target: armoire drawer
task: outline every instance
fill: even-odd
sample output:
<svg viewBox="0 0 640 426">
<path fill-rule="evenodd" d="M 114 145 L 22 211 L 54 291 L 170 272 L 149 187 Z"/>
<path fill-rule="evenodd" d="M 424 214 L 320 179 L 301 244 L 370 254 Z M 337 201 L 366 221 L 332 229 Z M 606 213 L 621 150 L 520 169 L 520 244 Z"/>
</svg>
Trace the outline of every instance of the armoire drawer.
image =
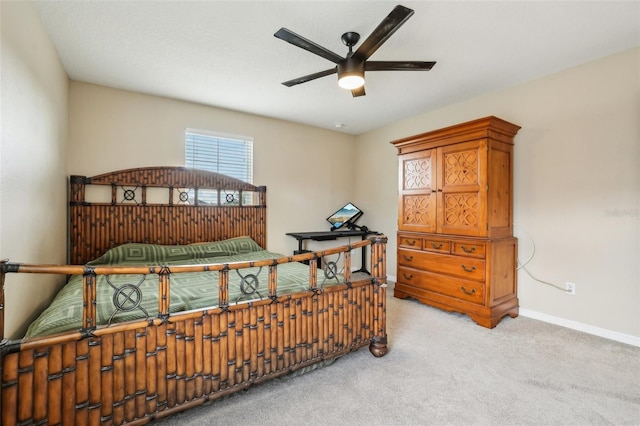
<svg viewBox="0 0 640 426">
<path fill-rule="evenodd" d="M 422 238 L 412 237 L 399 236 L 398 241 L 398 246 L 401 247 L 409 248 L 419 250 L 422 248 Z"/>
<path fill-rule="evenodd" d="M 398 257 L 397 261 L 399 266 L 404 266 L 412 268 L 425 270 L 437 273 L 445 274 L 472 280 L 481 281 L 485 281 L 485 260 L 476 258 L 424 252 L 412 250 L 398 249 Z"/>
<path fill-rule="evenodd" d="M 472 256 L 482 258 L 484 258 L 486 254 L 486 247 L 484 243 L 479 243 L 472 241 L 452 241 L 451 253 L 453 254 L 465 256 Z"/>
<path fill-rule="evenodd" d="M 469 302 L 476 303 L 481 305 L 485 303 L 485 283 L 460 279 L 449 276 L 403 267 L 398 267 L 398 282 L 419 289 L 434 293 L 440 294 Z"/>
<path fill-rule="evenodd" d="M 422 248 L 427 251 L 445 253 L 450 253 L 451 244 L 449 240 L 432 238 L 424 238 Z"/>
</svg>

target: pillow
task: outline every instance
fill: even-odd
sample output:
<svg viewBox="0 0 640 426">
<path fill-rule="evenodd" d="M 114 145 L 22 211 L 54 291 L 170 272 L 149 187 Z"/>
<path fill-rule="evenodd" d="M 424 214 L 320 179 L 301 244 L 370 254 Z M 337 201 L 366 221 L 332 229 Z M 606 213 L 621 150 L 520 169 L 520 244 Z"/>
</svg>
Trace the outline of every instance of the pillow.
<svg viewBox="0 0 640 426">
<path fill-rule="evenodd" d="M 153 244 L 135 243 L 127 243 L 113 248 L 109 250 L 103 255 L 87 264 L 92 265 L 115 265 L 124 263 L 143 264 L 162 264 L 168 261 L 176 261 L 187 260 L 191 258 L 190 252 L 184 248 L 189 246 L 166 246 Z"/>
<path fill-rule="evenodd" d="M 186 245 L 163 245 L 139 243 L 126 243 L 109 250 L 103 255 L 87 264 L 91 265 L 142 264 L 151 265 L 159 265 L 167 263 L 214 257 L 226 256 L 263 250 L 254 240 L 247 236 L 243 236 L 215 242 L 205 242 Z"/>
<path fill-rule="evenodd" d="M 246 236 L 243 236 L 215 242 L 209 242 L 195 243 L 190 245 L 194 250 L 194 255 L 196 255 L 200 258 L 205 257 L 221 256 L 241 254 L 264 250 L 250 237 Z"/>
</svg>

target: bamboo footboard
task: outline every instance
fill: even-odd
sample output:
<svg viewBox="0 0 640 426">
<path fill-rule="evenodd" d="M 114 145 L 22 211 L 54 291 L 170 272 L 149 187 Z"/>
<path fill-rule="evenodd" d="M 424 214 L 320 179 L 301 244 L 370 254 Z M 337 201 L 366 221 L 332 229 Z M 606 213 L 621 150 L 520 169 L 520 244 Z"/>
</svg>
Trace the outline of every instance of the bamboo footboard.
<svg viewBox="0 0 640 426">
<path fill-rule="evenodd" d="M 1 370 L 0 407 L 2 424 L 6 426 L 30 424 L 95 425 L 141 424 L 238 391 L 270 379 L 347 353 L 367 345 L 375 356 L 386 355 L 386 236 L 374 236 L 367 240 L 334 249 L 248 264 L 218 264 L 163 267 L 103 267 L 34 265 L 0 262 L 0 366 Z M 4 314 L 12 309 L 4 305 L 4 282 L 10 273 L 37 273 L 82 274 L 84 287 L 83 327 L 79 330 L 36 339 L 8 340 L 4 338 Z M 158 275 L 158 317 L 97 327 L 95 323 L 95 275 L 120 273 L 145 273 Z M 212 308 L 169 314 L 171 274 L 198 270 L 219 270 L 219 305 Z M 228 298 L 228 272 L 248 266 L 264 266 L 269 268 L 268 297 L 258 301 L 230 304 Z M 277 291 L 277 270 L 280 263 L 309 260 L 309 290 L 280 296 Z M 344 253 L 344 283 L 324 288 L 318 288 L 318 258 L 335 253 Z M 371 244 L 370 261 L 371 277 L 351 277 L 351 251 Z"/>
</svg>

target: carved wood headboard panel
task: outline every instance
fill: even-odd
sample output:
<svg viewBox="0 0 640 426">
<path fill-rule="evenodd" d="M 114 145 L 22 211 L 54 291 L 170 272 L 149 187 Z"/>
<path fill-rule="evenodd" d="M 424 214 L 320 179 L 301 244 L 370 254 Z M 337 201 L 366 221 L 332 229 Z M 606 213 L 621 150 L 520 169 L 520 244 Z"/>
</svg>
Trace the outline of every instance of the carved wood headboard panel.
<svg viewBox="0 0 640 426">
<path fill-rule="evenodd" d="M 219 240 L 247 235 L 266 248 L 266 187 L 252 185 L 225 175 L 201 170 L 178 167 L 148 167 L 117 171 L 92 177 L 70 176 L 70 185 L 69 264 L 83 264 L 101 255 L 109 249 L 118 245 L 131 242 L 170 245 Z"/>
</svg>

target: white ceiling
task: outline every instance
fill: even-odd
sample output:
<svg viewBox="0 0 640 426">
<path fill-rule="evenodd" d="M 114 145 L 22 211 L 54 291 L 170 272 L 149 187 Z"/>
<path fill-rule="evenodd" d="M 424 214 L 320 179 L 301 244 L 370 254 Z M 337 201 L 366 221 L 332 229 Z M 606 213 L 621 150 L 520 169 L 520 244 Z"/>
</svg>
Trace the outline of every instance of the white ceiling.
<svg viewBox="0 0 640 426">
<path fill-rule="evenodd" d="M 623 50 L 640 45 L 640 2 L 584 1 L 406 1 L 399 3 L 415 10 L 415 14 L 371 56 L 371 60 L 407 60 L 438 61 L 430 72 L 369 72 L 366 76 L 366 96 L 353 99 L 349 91 L 338 88 L 336 75 L 332 75 L 289 88 L 280 82 L 334 67 L 333 63 L 272 36 L 279 28 L 285 27 L 343 56 L 348 52 L 339 37 L 346 31 L 360 32 L 362 42 L 399 1 L 82 1 L 37 1 L 35 5 L 71 79 L 127 90 L 168 97 L 333 129 L 336 123 L 344 123 L 343 132 L 360 134 L 400 119 L 534 79 Z"/>
</svg>

